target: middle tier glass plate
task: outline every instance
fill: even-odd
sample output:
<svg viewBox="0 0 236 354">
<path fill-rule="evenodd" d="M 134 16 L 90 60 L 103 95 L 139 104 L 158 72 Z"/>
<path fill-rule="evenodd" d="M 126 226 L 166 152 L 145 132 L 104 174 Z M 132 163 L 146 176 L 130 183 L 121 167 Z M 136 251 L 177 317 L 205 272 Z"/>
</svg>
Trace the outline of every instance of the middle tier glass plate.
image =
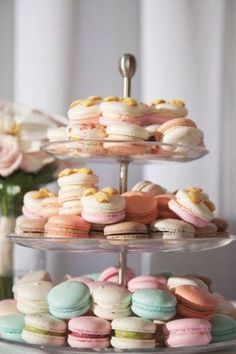
<svg viewBox="0 0 236 354">
<path fill-rule="evenodd" d="M 21 236 L 11 235 L 7 237 L 13 242 L 19 245 L 40 250 L 47 250 L 60 252 L 61 251 L 79 252 L 86 253 L 84 252 L 103 253 L 115 253 L 125 251 L 129 253 L 141 253 L 145 252 L 149 253 L 158 252 L 187 252 L 202 251 L 225 246 L 236 240 L 236 236 L 213 238 L 200 238 L 172 240 L 156 239 L 142 239 L 138 240 L 136 239 L 127 241 L 111 240 L 100 238 L 51 238 L 42 236 L 38 237 L 32 236 Z"/>
<path fill-rule="evenodd" d="M 102 139 L 98 140 L 81 139 L 77 141 L 57 141 L 48 143 L 40 148 L 54 157 L 61 159 L 83 159 L 81 158 L 89 159 L 93 161 L 101 160 L 105 160 L 109 162 L 117 160 L 140 162 L 144 163 L 148 161 L 169 161 L 188 162 L 202 157 L 208 153 L 208 150 L 203 146 L 199 146 L 175 144 L 169 144 L 152 141 L 142 141 L 137 143 L 136 141 L 127 141 Z"/>
</svg>

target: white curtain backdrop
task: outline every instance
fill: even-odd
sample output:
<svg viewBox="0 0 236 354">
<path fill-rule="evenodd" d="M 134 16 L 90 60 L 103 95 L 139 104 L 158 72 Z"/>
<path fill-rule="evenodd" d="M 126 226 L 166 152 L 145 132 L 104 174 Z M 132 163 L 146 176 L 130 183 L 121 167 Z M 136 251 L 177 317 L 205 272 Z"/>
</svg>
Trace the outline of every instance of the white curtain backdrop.
<svg viewBox="0 0 236 354">
<path fill-rule="evenodd" d="M 150 179 L 167 187 L 171 190 L 191 185 L 201 185 L 216 203 L 219 214 L 230 220 L 232 232 L 236 232 L 235 210 L 236 206 L 236 193 L 235 189 L 236 171 L 235 142 L 234 133 L 236 126 L 234 118 L 236 111 L 236 75 L 234 65 L 236 58 L 235 40 L 236 28 L 236 4 L 234 0 L 101 0 L 97 1 L 91 0 L 0 0 L 0 97 L 28 103 L 48 111 L 52 111 L 65 114 L 69 103 L 76 98 L 94 94 L 106 95 L 122 93 L 122 81 L 117 69 L 118 58 L 125 52 L 132 52 L 138 58 L 138 71 L 133 81 L 133 96 L 148 101 L 156 97 L 171 98 L 183 98 L 187 103 L 191 118 L 195 120 L 205 133 L 205 141 L 211 153 L 204 159 L 184 164 L 132 165 L 130 169 L 130 186 L 142 178 Z M 236 283 L 228 280 L 234 278 L 236 244 L 219 250 L 193 254 L 159 254 L 131 257 L 129 262 L 138 271 L 156 272 L 166 268 L 178 272 L 207 274 L 213 278 L 217 290 L 232 298 L 236 298 Z M 69 272 L 80 274 L 93 271 L 98 271 L 107 265 L 116 263 L 115 256 L 109 255 L 92 256 L 84 255 L 47 255 L 46 259 L 48 268 L 58 277 Z M 102 185 L 112 184 L 117 185 L 118 166 L 94 163 L 93 167 L 99 175 Z M 27 256 L 36 264 L 39 258 L 34 253 L 20 249 L 17 253 L 17 267 L 24 268 L 23 259 Z"/>
</svg>

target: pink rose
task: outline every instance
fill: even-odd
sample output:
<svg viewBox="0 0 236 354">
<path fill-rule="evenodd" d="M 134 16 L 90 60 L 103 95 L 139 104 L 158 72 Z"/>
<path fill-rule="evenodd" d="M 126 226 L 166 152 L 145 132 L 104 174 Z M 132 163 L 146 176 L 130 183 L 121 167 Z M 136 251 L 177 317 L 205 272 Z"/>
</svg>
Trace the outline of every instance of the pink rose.
<svg viewBox="0 0 236 354">
<path fill-rule="evenodd" d="M 11 174 L 20 167 L 23 155 L 22 154 L 19 150 L 18 141 L 16 137 L 9 135 L 0 135 L 0 175 L 4 177 L 8 176 Z"/>
</svg>

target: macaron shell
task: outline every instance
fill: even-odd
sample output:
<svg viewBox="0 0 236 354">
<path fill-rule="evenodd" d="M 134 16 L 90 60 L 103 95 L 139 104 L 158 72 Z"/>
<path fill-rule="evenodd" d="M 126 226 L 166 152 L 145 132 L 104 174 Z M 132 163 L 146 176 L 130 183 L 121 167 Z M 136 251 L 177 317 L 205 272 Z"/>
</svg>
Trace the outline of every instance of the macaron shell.
<svg viewBox="0 0 236 354">
<path fill-rule="evenodd" d="M 85 338 L 73 336 L 74 335 L 70 334 L 68 336 L 68 344 L 73 348 L 108 348 L 110 345 L 110 340 L 107 338 Z"/>
<path fill-rule="evenodd" d="M 39 333 L 35 333 L 28 331 L 24 329 L 22 333 L 22 339 L 27 343 L 35 345 L 39 345 L 58 346 L 62 346 L 64 345 L 66 341 L 66 337 L 60 336 L 62 337 L 57 336 L 41 334 Z"/>
<path fill-rule="evenodd" d="M 174 200 L 170 200 L 168 204 L 170 209 L 182 219 L 187 222 L 196 227 L 205 227 L 208 223 L 208 221 L 206 221 L 196 215 L 195 215 L 189 210 L 185 208 L 175 201 Z"/>
<path fill-rule="evenodd" d="M 0 317 L 8 315 L 15 314 L 19 313 L 16 306 L 16 301 L 12 299 L 5 299 L 0 301 Z"/>
<path fill-rule="evenodd" d="M 134 339 L 136 340 L 131 339 L 127 339 L 115 337 L 113 336 L 111 339 L 111 344 L 114 348 L 119 349 L 142 349 L 155 348 L 156 344 L 156 340 L 155 339 L 151 340 L 140 340 Z"/>
<path fill-rule="evenodd" d="M 211 320 L 212 330 L 211 328 L 212 340 L 213 343 L 217 343 L 225 341 L 228 341 L 236 339 L 236 321 L 232 318 L 229 316 L 222 314 L 214 314 L 214 315 Z"/>
</svg>

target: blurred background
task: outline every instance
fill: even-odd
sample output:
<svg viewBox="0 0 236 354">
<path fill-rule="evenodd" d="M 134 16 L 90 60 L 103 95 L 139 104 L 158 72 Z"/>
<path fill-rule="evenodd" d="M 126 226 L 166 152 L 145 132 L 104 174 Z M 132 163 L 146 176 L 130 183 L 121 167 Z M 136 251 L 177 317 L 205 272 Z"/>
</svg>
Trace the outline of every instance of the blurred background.
<svg viewBox="0 0 236 354">
<path fill-rule="evenodd" d="M 236 66 L 236 2 L 232 0 L 49 0 L 0 0 L 0 99 L 26 103 L 48 112 L 54 112 L 66 115 L 69 105 L 73 100 L 91 95 L 122 95 L 122 80 L 118 70 L 118 59 L 125 52 L 133 53 L 137 59 L 137 72 L 133 81 L 132 96 L 148 103 L 154 98 L 179 98 L 185 100 L 190 114 L 204 132 L 206 144 L 211 153 L 199 161 L 187 163 L 131 165 L 129 183 L 130 187 L 141 179 L 149 179 L 171 190 L 192 185 L 201 186 L 216 203 L 218 215 L 223 216 L 229 220 L 232 234 L 236 232 L 236 140 L 234 135 L 236 130 Z M 223 292 L 227 298 L 236 299 L 235 265 L 236 243 L 224 248 L 201 253 L 137 255 L 129 257 L 129 263 L 138 273 L 147 272 L 153 273 L 165 270 L 170 270 L 179 273 L 195 273 L 208 275 L 213 279 L 216 291 Z M 116 255 L 44 254 L 31 251 L 18 247 L 16 251 L 16 270 L 29 270 L 29 264 L 45 264 L 57 280 L 66 273 L 81 274 L 98 271 L 117 262 Z M 91 166 L 100 177 L 101 185 L 118 185 L 118 165 L 95 164 Z"/>
</svg>

